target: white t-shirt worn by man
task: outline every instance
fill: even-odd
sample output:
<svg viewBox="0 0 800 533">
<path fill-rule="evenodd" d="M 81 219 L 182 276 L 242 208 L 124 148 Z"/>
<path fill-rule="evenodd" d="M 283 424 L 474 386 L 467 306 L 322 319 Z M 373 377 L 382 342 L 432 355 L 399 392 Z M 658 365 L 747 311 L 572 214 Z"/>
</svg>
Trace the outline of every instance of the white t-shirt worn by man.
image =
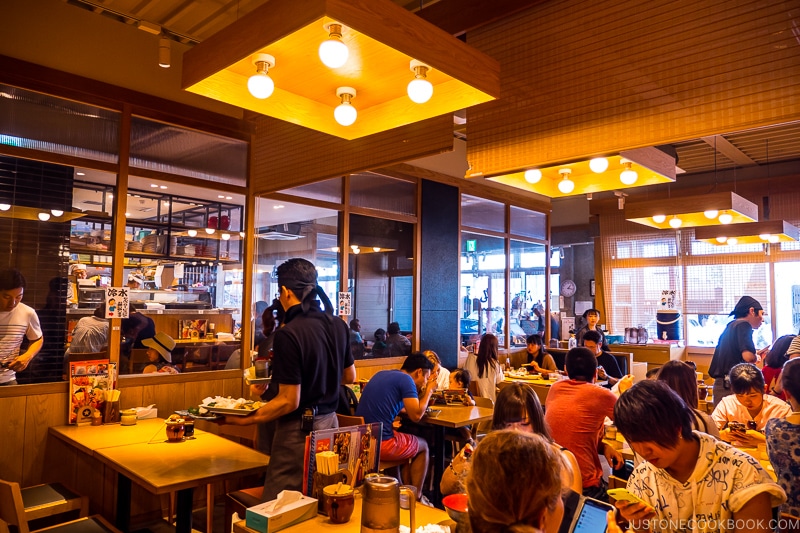
<svg viewBox="0 0 800 533">
<path fill-rule="evenodd" d="M 0 363 L 9 363 L 18 357 L 23 339 L 27 337 L 29 341 L 35 341 L 43 337 L 38 316 L 32 308 L 23 303 L 19 303 L 12 311 L 0 312 Z M 4 367 L 0 372 L 0 384 L 16 379 L 15 372 Z"/>
</svg>

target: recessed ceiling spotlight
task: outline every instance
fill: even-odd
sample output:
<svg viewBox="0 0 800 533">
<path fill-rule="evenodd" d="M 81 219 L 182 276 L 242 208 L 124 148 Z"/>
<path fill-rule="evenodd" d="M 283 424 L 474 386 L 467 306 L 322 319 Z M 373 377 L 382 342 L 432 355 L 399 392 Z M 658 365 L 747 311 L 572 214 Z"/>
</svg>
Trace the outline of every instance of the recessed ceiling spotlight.
<svg viewBox="0 0 800 533">
<path fill-rule="evenodd" d="M 76 175 L 81 176 L 85 176 L 85 174 L 86 173 L 82 172 L 78 171 L 80 172 L 76 172 Z"/>
<path fill-rule="evenodd" d="M 159 187 L 158 184 L 153 184 L 155 183 L 151 184 L 151 188 L 157 188 Z"/>
<path fill-rule="evenodd" d="M 221 199 L 225 198 L 225 195 L 218 195 L 218 198 Z"/>
<path fill-rule="evenodd" d="M 284 205 L 280 204 L 275 204 L 277 205 L 273 205 L 273 209 L 281 209 L 285 207 Z"/>
<path fill-rule="evenodd" d="M 226 196 L 225 199 L 227 200 L 231 200 L 233 199 L 232 196 Z"/>
<path fill-rule="evenodd" d="M 162 185 L 161 184 L 160 189 L 167 189 L 167 186 Z"/>
</svg>

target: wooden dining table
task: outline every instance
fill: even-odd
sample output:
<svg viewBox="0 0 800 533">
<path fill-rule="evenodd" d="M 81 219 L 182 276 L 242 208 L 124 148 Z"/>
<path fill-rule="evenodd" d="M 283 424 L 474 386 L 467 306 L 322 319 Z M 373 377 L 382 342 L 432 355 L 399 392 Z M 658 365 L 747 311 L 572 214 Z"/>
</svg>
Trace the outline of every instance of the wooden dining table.
<svg viewBox="0 0 800 533">
<path fill-rule="evenodd" d="M 54 436 L 87 453 L 118 473 L 116 502 L 115 525 L 124 532 L 130 531 L 131 489 L 133 482 L 155 495 L 177 492 L 176 519 L 176 533 L 192 533 L 192 500 L 194 488 L 219 481 L 261 472 L 265 470 L 269 460 L 268 456 L 222 437 L 196 429 L 194 438 L 176 442 L 167 442 L 163 419 L 140 420 L 136 426 L 105 425 L 101 426 L 65 426 L 51 427 L 50 431 Z"/>
<path fill-rule="evenodd" d="M 437 417 L 426 416 L 419 422 L 423 425 L 433 426 L 433 440 L 431 447 L 433 458 L 434 473 L 433 502 L 436 506 L 441 506 L 441 494 L 439 485 L 445 468 L 445 436 L 447 428 L 459 428 L 486 421 L 491 420 L 493 415 L 493 409 L 475 406 L 453 405 L 436 405 L 431 408 L 441 410 Z"/>
<path fill-rule="evenodd" d="M 338 533 L 360 533 L 361 529 L 362 499 L 360 493 L 356 492 L 354 509 L 349 521 L 343 524 L 333 524 L 328 517 L 320 514 L 309 520 L 293 525 L 281 531 L 285 533 L 298 533 L 322 531 L 334 531 Z M 415 524 L 417 528 L 430 524 L 450 525 L 451 531 L 455 531 L 455 522 L 451 520 L 445 511 L 417 503 L 415 510 Z M 246 520 L 242 520 L 233 524 L 233 533 L 258 533 L 256 529 L 246 527 Z M 401 509 L 400 518 L 401 524 L 408 524 L 408 512 Z"/>
</svg>

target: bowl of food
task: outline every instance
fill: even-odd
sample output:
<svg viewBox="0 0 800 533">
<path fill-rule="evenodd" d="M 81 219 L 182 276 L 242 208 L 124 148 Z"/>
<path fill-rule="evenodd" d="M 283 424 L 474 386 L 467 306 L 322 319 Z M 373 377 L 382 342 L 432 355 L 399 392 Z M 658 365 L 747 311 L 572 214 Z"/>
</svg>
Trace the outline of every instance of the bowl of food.
<svg viewBox="0 0 800 533">
<path fill-rule="evenodd" d="M 441 409 L 433 409 L 429 407 L 428 409 L 427 407 L 426 413 L 425 413 L 427 417 L 434 418 L 438 417 L 441 413 Z"/>
<path fill-rule="evenodd" d="M 468 499 L 466 494 L 451 494 L 446 496 L 442 500 L 442 502 L 448 515 L 458 524 L 466 524 L 468 521 Z"/>
</svg>

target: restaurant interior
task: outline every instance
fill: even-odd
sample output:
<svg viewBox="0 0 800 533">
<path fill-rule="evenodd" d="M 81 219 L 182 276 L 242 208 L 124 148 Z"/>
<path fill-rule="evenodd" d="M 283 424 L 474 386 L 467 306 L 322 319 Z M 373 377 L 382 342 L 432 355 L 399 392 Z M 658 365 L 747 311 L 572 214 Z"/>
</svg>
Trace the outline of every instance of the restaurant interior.
<svg viewBox="0 0 800 533">
<path fill-rule="evenodd" d="M 146 375 L 141 353 L 123 353 L 120 320 L 111 320 L 107 358 L 119 366 L 122 409 L 156 404 L 161 418 L 196 405 L 205 397 L 247 395 L 242 375 L 252 363 L 248 356 L 231 365 L 233 353 L 250 354 L 258 343 L 261 307 L 278 295 L 276 267 L 293 256 L 315 263 L 321 284 L 346 322 L 358 317 L 365 346 L 355 357 L 359 380 L 401 365 L 403 356 L 373 356 L 374 332 L 395 321 L 416 350 L 435 350 L 446 368 L 457 368 L 484 332 L 497 334 L 502 354 L 515 368 L 523 362 L 526 336 L 539 332 L 550 346 L 563 350 L 586 309 L 598 308 L 606 334 L 620 340 L 611 348 L 645 371 L 672 359 L 692 360 L 706 374 L 714 347 L 739 296 L 751 295 L 764 305 L 765 321 L 754 337 L 757 349 L 800 329 L 800 178 L 800 42 L 796 30 L 799 11 L 788 4 L 727 6 L 708 2 L 491 2 L 382 0 L 400 20 L 365 8 L 366 3 L 314 0 L 305 14 L 285 0 L 196 0 L 179 4 L 149 0 L 29 0 L 5 6 L 0 27 L 0 242 L 6 252 L 2 268 L 17 268 L 28 278 L 24 301 L 40 315 L 45 345 L 14 387 L 0 387 L 0 421 L 9 434 L 0 459 L 0 478 L 27 486 L 57 480 L 74 483 L 102 516 L 115 516 L 115 485 L 109 469 L 97 483 L 81 479 L 85 451 L 53 444 L 50 428 L 66 425 L 69 408 L 64 358 L 75 323 L 104 301 L 105 287 L 129 287 L 132 307 L 177 341 L 178 375 Z M 342 35 L 359 67 L 326 80 L 299 49 L 322 31 L 321 19 L 358 27 L 364 35 Z M 168 498 L 133 485 L 131 516 L 158 515 Z M 274 97 L 253 99 L 241 81 L 254 74 L 275 81 Z M 430 105 L 409 103 L 405 85 L 427 77 L 434 86 Z M 359 110 L 351 127 L 334 118 L 341 107 Z M 75 281 L 69 274 L 71 264 L 86 264 L 88 279 Z M 678 317 L 674 329 L 663 326 L 665 310 Z M 217 483 L 208 494 L 222 496 L 228 487 Z M 208 495 L 198 488 L 193 498 L 199 507 Z M 69 283 L 76 283 L 77 298 L 69 302 Z M 53 445 L 67 458 L 54 462 Z"/>
</svg>

